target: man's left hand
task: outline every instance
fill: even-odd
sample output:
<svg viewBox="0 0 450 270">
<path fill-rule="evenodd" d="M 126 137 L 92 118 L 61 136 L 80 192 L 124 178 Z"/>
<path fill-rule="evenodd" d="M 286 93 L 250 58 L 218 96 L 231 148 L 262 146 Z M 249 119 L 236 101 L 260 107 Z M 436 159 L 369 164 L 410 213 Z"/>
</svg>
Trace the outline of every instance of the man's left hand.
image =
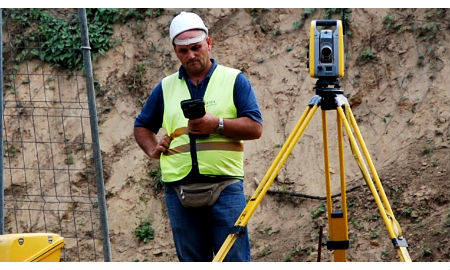
<svg viewBox="0 0 450 270">
<path fill-rule="evenodd" d="M 210 113 L 206 112 L 206 114 L 202 117 L 197 119 L 189 120 L 188 123 L 188 132 L 196 135 L 201 135 L 214 133 L 218 126 L 219 121 L 217 117 Z"/>
</svg>

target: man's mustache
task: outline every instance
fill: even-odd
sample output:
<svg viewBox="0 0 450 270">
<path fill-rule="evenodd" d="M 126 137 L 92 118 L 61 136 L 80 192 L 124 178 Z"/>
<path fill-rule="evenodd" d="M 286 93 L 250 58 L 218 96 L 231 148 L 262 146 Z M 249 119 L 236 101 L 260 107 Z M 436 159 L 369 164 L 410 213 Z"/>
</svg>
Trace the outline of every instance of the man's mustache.
<svg viewBox="0 0 450 270">
<path fill-rule="evenodd" d="M 195 58 L 190 60 L 186 63 L 188 64 L 195 63 L 195 62 L 199 62 L 201 61 L 197 58 Z"/>
</svg>

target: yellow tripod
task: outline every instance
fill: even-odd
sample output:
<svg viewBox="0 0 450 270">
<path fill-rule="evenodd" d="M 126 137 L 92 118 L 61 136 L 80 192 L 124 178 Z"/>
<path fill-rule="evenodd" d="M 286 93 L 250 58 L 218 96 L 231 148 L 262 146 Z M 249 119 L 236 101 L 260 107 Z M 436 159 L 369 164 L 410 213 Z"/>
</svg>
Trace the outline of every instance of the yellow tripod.
<svg viewBox="0 0 450 270">
<path fill-rule="evenodd" d="M 344 125 L 350 141 L 350 145 L 355 159 L 375 200 L 377 206 L 389 233 L 390 238 L 402 261 L 411 261 L 407 248 L 408 244 L 403 236 L 400 226 L 395 218 L 377 173 L 346 98 L 343 94 L 343 90 L 339 90 L 339 84 L 335 82 L 335 88 L 328 88 L 328 82 L 318 81 L 316 85 L 316 94 L 311 100 L 291 133 L 239 217 L 230 233 L 212 261 L 217 262 L 223 261 L 225 257 L 255 211 L 305 130 L 320 105 L 322 109 L 322 122 L 325 174 L 329 239 L 325 244 L 329 250 L 333 250 L 334 261 L 346 261 L 346 250 L 349 246 L 345 178 L 344 163 L 343 130 L 342 125 Z M 329 164 L 327 123 L 326 110 L 337 110 L 337 125 L 341 194 L 341 211 L 333 211 L 333 204 L 331 196 L 331 181 Z M 362 149 L 365 161 L 363 159 L 357 141 Z"/>
</svg>

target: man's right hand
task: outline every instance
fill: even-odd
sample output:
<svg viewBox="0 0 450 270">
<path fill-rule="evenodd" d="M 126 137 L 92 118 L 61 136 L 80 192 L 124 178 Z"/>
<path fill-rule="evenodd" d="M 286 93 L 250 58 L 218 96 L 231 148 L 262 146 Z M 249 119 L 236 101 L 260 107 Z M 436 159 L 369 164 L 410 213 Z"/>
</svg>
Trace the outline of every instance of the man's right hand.
<svg viewBox="0 0 450 270">
<path fill-rule="evenodd" d="M 150 153 L 150 155 L 152 158 L 159 159 L 161 154 L 161 153 L 165 153 L 169 148 L 169 147 L 171 140 L 170 138 L 166 133 L 153 149 Z"/>
<path fill-rule="evenodd" d="M 168 149 L 171 141 L 170 137 L 166 134 L 158 141 L 156 137 L 156 134 L 149 130 L 143 127 L 134 127 L 134 134 L 136 141 L 143 151 L 150 157 L 156 159 L 160 159 L 161 153 L 165 153 Z"/>
</svg>

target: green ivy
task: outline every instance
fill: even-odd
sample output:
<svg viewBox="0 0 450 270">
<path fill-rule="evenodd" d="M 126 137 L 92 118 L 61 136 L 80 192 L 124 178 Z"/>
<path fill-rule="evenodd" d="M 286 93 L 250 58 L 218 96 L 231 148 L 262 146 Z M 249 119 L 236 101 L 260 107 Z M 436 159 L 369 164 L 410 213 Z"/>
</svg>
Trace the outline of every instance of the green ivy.
<svg viewBox="0 0 450 270">
<path fill-rule="evenodd" d="M 331 19 L 333 16 L 333 14 L 340 15 L 340 18 L 336 18 L 341 20 L 343 24 L 344 29 L 344 34 L 347 34 L 345 33 L 350 27 L 350 23 L 351 25 L 350 19 L 352 11 L 350 9 L 346 8 L 326 8 L 325 11 L 324 15 L 324 19 Z M 349 30 L 349 34 L 351 33 Z"/>
<path fill-rule="evenodd" d="M 367 50 L 366 50 L 360 53 L 360 54 L 358 58 L 360 60 L 372 61 L 375 60 L 376 57 L 375 52 L 370 49 L 369 49 Z"/>
<path fill-rule="evenodd" d="M 295 21 L 293 24 L 294 31 L 300 29 L 301 25 L 302 27 L 304 23 L 309 16 L 313 14 L 316 10 L 315 8 L 304 8 L 301 17 L 299 21 Z"/>
<path fill-rule="evenodd" d="M 315 210 L 311 210 L 310 212 L 312 219 L 316 219 L 321 215 L 324 213 L 326 213 L 326 205 L 324 204 L 322 204 L 318 206 Z"/>
<path fill-rule="evenodd" d="M 135 230 L 134 232 L 139 241 L 141 241 L 145 243 L 147 243 L 154 239 L 154 234 L 155 232 L 149 220 L 142 220 L 139 226 Z"/>
<path fill-rule="evenodd" d="M 15 33 L 13 41 L 13 46 L 22 51 L 15 57 L 16 65 L 26 59 L 34 58 L 38 58 L 57 67 L 73 70 L 80 70 L 83 66 L 81 46 L 81 38 L 78 17 L 76 10 L 62 18 L 53 16 L 48 10 L 42 9 L 4 9 L 4 12 L 8 12 L 9 17 L 19 30 Z M 164 11 L 161 9 L 150 10 L 138 9 L 114 9 L 101 8 L 97 9 L 86 9 L 91 52 L 92 59 L 95 61 L 100 55 L 104 55 L 114 44 L 110 37 L 113 33 L 113 27 L 116 22 L 125 22 L 131 19 L 139 20 L 147 16 L 158 16 Z M 8 16 L 3 16 L 4 20 Z"/>
<path fill-rule="evenodd" d="M 79 29 L 78 17 L 75 11 L 66 18 L 61 18 L 53 16 L 49 11 L 42 9 L 10 9 L 9 14 L 12 23 L 16 23 L 21 29 L 23 35 L 16 35 L 13 41 L 13 45 L 17 48 L 23 51 L 14 58 L 17 63 L 29 58 L 38 58 L 55 66 L 72 70 L 77 69 L 81 69 L 83 65 L 82 57 L 82 53 L 79 48 L 81 44 L 81 37 Z M 120 14 L 117 9 L 87 9 L 89 35 L 92 57 L 95 61 L 99 54 L 105 54 L 107 50 L 113 46 L 110 37 L 113 33 L 113 24 L 120 18 Z"/>
</svg>

